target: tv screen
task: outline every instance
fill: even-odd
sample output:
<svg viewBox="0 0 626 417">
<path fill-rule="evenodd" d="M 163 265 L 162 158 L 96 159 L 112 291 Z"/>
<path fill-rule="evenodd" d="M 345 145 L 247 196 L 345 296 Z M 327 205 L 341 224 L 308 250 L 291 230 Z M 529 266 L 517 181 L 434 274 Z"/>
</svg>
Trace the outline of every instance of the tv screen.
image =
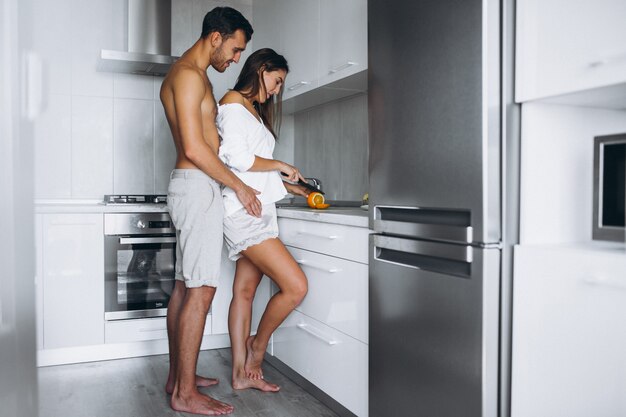
<svg viewBox="0 0 626 417">
<path fill-rule="evenodd" d="M 595 138 L 594 157 L 594 219 L 593 238 L 599 240 L 624 241 L 626 225 L 626 133 L 621 135 L 601 136 Z"/>
</svg>

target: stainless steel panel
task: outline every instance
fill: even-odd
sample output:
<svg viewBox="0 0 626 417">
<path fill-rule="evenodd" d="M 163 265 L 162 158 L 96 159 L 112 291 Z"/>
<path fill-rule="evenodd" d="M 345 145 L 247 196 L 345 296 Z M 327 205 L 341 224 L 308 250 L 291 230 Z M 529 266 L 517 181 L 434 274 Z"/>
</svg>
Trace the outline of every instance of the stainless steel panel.
<svg viewBox="0 0 626 417">
<path fill-rule="evenodd" d="M 176 231 L 169 215 L 166 211 L 162 213 L 105 213 L 104 218 L 104 235 L 129 235 L 152 234 L 174 234 Z M 150 222 L 169 222 L 169 227 L 150 227 Z"/>
<path fill-rule="evenodd" d="M 136 244 L 145 244 L 166 243 L 176 243 L 176 237 L 149 237 L 131 238 L 127 238 L 119 237 L 119 245 Z"/>
<path fill-rule="evenodd" d="M 401 206 L 468 210 L 471 214 L 471 224 L 476 242 L 496 242 L 500 240 L 500 154 L 501 130 L 499 0 L 444 0 L 433 2 L 403 0 L 390 3 L 383 0 L 369 0 L 369 50 L 368 81 L 370 133 L 370 206 L 390 204 Z"/>
<path fill-rule="evenodd" d="M 139 318 L 164 317 L 167 315 L 167 307 L 162 309 L 136 310 L 129 311 L 125 311 L 105 312 L 105 320 L 109 321 L 114 320 L 132 319 Z"/>
<path fill-rule="evenodd" d="M 393 415 L 450 417 L 465 416 L 496 417 L 498 402 L 498 339 L 499 335 L 498 304 L 500 251 L 496 249 L 480 249 L 472 246 L 472 259 L 468 276 L 462 276 L 413 268 L 378 260 L 374 249 L 370 253 L 370 342 L 369 379 L 370 401 L 369 416 Z"/>
<path fill-rule="evenodd" d="M 128 51 L 152 54 L 169 55 L 171 51 L 171 11 L 172 9 L 171 0 L 128 0 Z"/>
</svg>

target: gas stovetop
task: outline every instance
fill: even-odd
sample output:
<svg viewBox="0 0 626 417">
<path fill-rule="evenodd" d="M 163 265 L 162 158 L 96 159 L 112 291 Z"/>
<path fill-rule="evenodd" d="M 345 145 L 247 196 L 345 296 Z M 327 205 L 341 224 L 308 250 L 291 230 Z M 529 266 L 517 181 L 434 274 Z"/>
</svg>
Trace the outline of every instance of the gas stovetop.
<svg viewBox="0 0 626 417">
<path fill-rule="evenodd" d="M 104 203 L 108 205 L 119 204 L 163 204 L 167 203 L 167 195 L 104 195 Z"/>
</svg>

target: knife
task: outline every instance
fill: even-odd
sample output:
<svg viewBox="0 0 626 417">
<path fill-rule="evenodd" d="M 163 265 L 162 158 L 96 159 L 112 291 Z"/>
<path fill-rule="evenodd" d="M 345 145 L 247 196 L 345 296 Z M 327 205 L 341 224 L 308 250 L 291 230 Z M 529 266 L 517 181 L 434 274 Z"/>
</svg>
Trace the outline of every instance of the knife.
<svg viewBox="0 0 626 417">
<path fill-rule="evenodd" d="M 325 194 L 324 192 L 312 185 L 306 182 L 299 179 L 297 183 L 299 185 L 304 187 L 310 191 L 315 192 L 317 192 L 323 195 Z M 281 175 L 286 177 L 287 176 L 289 175 L 285 174 L 287 173 L 281 172 Z"/>
</svg>

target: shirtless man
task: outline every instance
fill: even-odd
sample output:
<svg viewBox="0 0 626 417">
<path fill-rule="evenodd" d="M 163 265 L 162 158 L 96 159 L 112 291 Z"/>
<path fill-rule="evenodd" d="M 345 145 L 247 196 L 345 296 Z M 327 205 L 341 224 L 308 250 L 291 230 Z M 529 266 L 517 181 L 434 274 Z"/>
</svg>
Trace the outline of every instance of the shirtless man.
<svg viewBox="0 0 626 417">
<path fill-rule="evenodd" d="M 222 73 L 233 62 L 237 63 L 253 32 L 251 25 L 238 11 L 228 7 L 218 7 L 207 13 L 204 19 L 201 38 L 174 64 L 162 84 L 160 96 L 176 147 L 177 159 L 168 190 L 168 208 L 177 232 L 176 283 L 168 305 L 167 323 L 170 355 L 170 368 L 165 392 L 172 394 L 170 405 L 174 410 L 206 415 L 220 415 L 232 413 L 233 407 L 199 392 L 197 386 L 210 386 L 219 382 L 215 379 L 196 376 L 197 360 L 207 314 L 215 293 L 219 278 L 223 235 L 223 202 L 218 182 L 235 190 L 237 197 L 251 216 L 261 217 L 261 204 L 256 196 L 258 192 L 246 185 L 221 162 L 218 156 L 219 138 L 215 122 L 217 107 L 206 71 L 209 66 Z"/>
</svg>

